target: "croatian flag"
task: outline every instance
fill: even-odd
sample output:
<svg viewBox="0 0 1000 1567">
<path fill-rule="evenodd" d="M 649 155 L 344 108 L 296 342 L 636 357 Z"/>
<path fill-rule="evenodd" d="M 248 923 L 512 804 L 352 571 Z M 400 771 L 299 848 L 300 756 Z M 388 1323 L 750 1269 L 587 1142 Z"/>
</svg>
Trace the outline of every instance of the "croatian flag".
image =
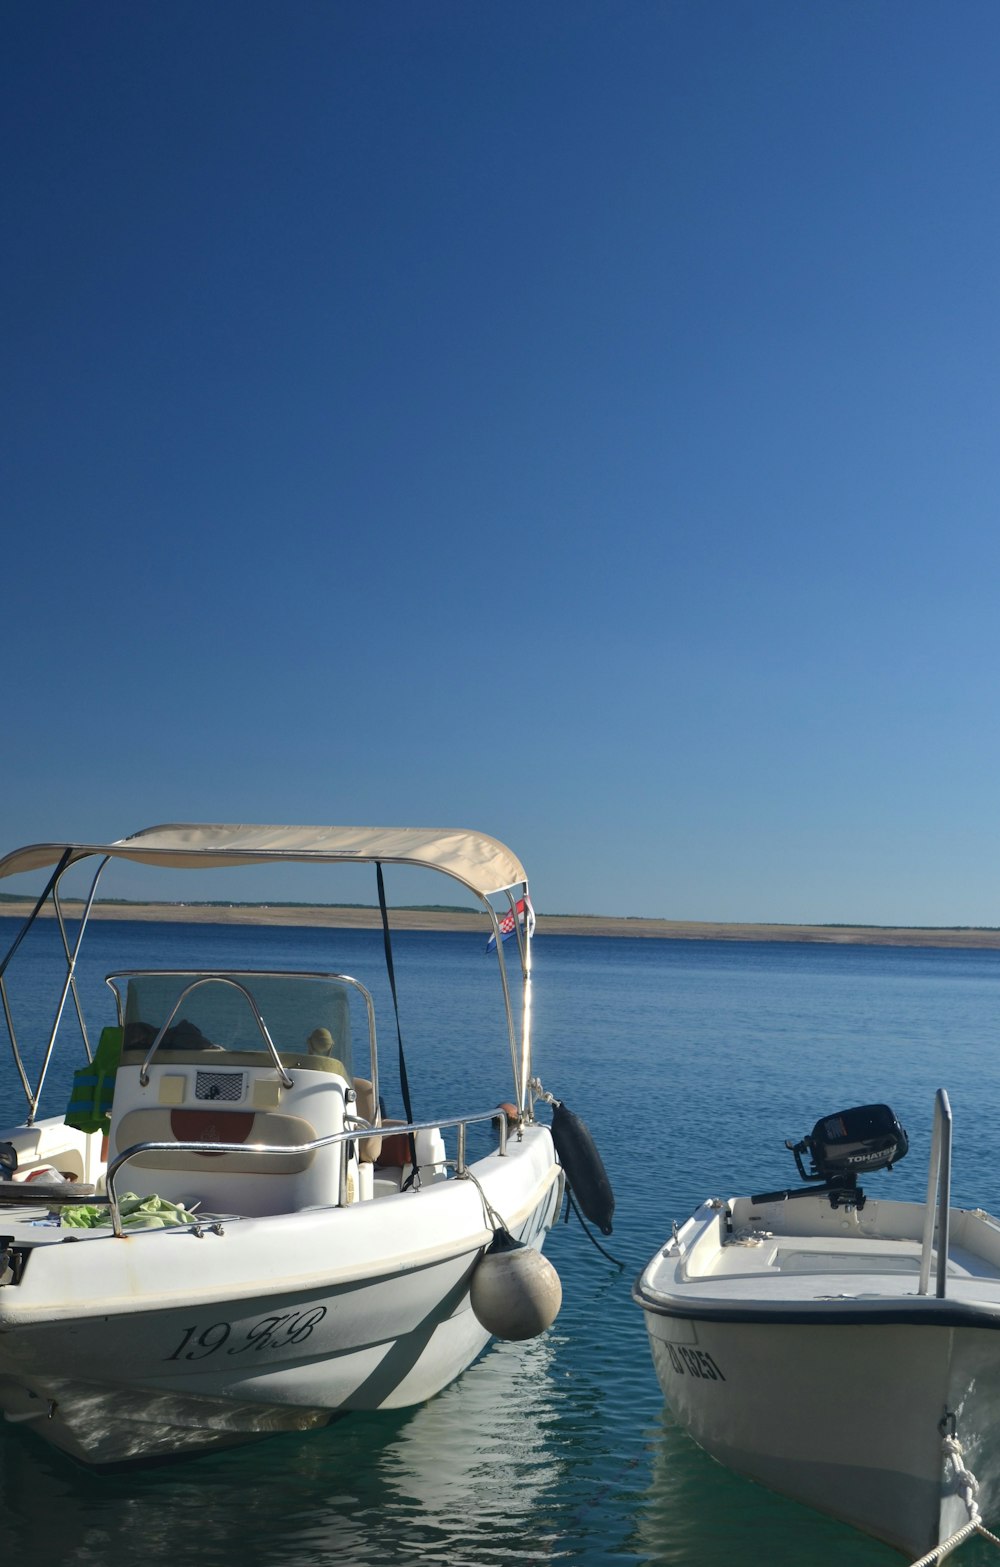
<svg viewBox="0 0 1000 1567">
<path fill-rule="evenodd" d="M 516 913 L 517 921 L 524 929 L 526 925 L 529 937 L 533 930 L 535 921 L 533 909 L 529 897 L 516 902 Z M 502 941 L 506 942 L 515 931 L 515 913 L 509 910 L 498 923 Z M 496 936 L 491 933 L 486 946 L 486 954 L 496 949 Z"/>
</svg>

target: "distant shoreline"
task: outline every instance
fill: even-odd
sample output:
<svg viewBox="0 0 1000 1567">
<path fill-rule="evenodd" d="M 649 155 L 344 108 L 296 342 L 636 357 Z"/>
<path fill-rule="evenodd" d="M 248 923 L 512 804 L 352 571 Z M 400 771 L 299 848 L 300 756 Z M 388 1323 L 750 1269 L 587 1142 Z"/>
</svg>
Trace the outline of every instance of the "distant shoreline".
<svg viewBox="0 0 1000 1567">
<path fill-rule="evenodd" d="M 705 941 L 764 942 L 1000 950 L 1000 928 L 942 928 L 706 922 L 596 916 L 537 915 L 537 934 Z M 306 905 L 259 905 L 124 903 L 95 903 L 91 919 L 287 927 L 380 929 L 380 916 L 377 908 Z M 487 932 L 485 917 L 474 911 L 390 909 L 390 925 L 395 930 Z M 27 900 L 0 904 L 0 917 L 26 918 L 34 904 Z M 64 910 L 78 918 L 81 903 L 64 899 Z M 48 918 L 53 915 L 50 903 L 43 912 Z"/>
</svg>

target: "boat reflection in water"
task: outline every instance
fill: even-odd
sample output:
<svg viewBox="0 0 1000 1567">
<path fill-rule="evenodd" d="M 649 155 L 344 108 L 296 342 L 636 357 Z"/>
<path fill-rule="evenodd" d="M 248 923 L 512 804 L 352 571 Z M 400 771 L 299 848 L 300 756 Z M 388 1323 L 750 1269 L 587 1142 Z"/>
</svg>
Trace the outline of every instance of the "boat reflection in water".
<svg viewBox="0 0 1000 1567">
<path fill-rule="evenodd" d="M 308 1437 L 296 1434 L 183 1462 L 93 1476 L 43 1445 L 0 1430 L 0 1490 L 5 1502 L 5 1547 L 41 1562 L 134 1564 L 185 1560 L 199 1565 L 232 1563 L 237 1550 L 241 1567 L 385 1567 L 386 1562 L 448 1562 L 453 1567 L 522 1561 L 545 1562 L 563 1556 L 543 1519 L 557 1516 L 555 1496 L 566 1475 L 551 1437 L 559 1415 L 550 1371 L 554 1348 L 548 1339 L 500 1345 L 436 1398 L 411 1411 L 351 1415 Z"/>
<path fill-rule="evenodd" d="M 682 1567 L 733 1567 L 733 1563 L 767 1561 L 769 1567 L 845 1567 L 891 1567 L 902 1560 L 893 1549 L 857 1533 L 851 1527 L 786 1498 L 720 1465 L 686 1435 L 666 1408 L 651 1435 L 651 1480 L 644 1504 L 637 1509 L 636 1553 L 638 1561 Z M 975 1545 L 966 1547 L 968 1564 L 978 1560 Z"/>
<path fill-rule="evenodd" d="M 544 1339 L 517 1344 L 500 1344 L 466 1376 L 421 1409 L 380 1456 L 378 1478 L 383 1488 L 383 1508 L 398 1510 L 422 1538 L 421 1560 L 434 1542 L 441 1547 L 441 1560 L 453 1561 L 457 1555 L 471 1561 L 547 1561 L 555 1543 L 555 1531 L 546 1539 L 545 1499 L 565 1483 L 564 1466 L 551 1439 L 558 1415 L 549 1374 L 554 1348 Z"/>
</svg>

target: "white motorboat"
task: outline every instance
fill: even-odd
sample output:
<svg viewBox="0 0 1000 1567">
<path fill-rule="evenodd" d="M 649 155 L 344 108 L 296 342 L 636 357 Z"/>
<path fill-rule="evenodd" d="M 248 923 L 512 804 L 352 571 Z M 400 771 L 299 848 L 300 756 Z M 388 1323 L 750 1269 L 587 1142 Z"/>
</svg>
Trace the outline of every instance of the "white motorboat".
<svg viewBox="0 0 1000 1567">
<path fill-rule="evenodd" d="M 653 1257 L 634 1285 L 634 1298 L 644 1311 L 654 1362 L 667 1404 L 689 1435 L 719 1461 L 777 1491 L 843 1520 L 915 1558 L 934 1551 L 939 1558 L 1000 1509 L 1000 1223 L 983 1211 L 950 1207 L 951 1112 L 946 1093 L 938 1091 L 926 1203 L 885 1200 L 862 1191 L 857 1176 L 891 1166 L 908 1151 L 906 1135 L 888 1106 L 867 1106 L 826 1117 L 792 1150 L 803 1184 L 757 1195 L 706 1200 Z"/>
<path fill-rule="evenodd" d="M 493 1333 L 517 1339 L 543 1330 L 559 1308 L 559 1279 L 539 1251 L 559 1209 L 565 1181 L 550 1127 L 535 1119 L 531 1055 L 531 909 L 525 872 L 512 853 L 494 840 L 473 832 L 389 829 L 169 826 L 107 844 L 48 844 L 17 851 L 0 861 L 0 876 L 48 870 L 45 889 L 0 967 L 0 999 L 29 1110 L 0 1137 L 0 1412 L 80 1460 L 101 1465 L 193 1451 L 326 1424 L 337 1412 L 411 1405 L 436 1393 L 476 1359 Z M 116 1020 L 96 1041 L 85 1017 L 75 968 L 102 870 L 117 859 L 181 870 L 285 861 L 376 866 L 392 996 L 396 990 L 381 866 L 408 865 L 440 870 L 476 896 L 496 941 L 503 1001 L 502 1052 L 514 1074 L 511 1102 L 442 1109 L 432 1121 L 413 1121 L 399 1036 L 405 1124 L 381 1121 L 374 1007 L 369 989 L 353 976 L 331 973 L 254 973 L 225 969 L 111 974 Z M 52 899 L 67 963 L 36 1081 L 18 1039 L 10 964 L 48 899 Z M 73 1019 L 87 1049 L 67 1116 L 37 1117 L 50 1060 Z M 97 865 L 79 928 L 71 937 L 60 889 L 62 876 L 83 859 Z M 519 960 L 509 983 L 503 937 L 512 933 Z"/>
</svg>

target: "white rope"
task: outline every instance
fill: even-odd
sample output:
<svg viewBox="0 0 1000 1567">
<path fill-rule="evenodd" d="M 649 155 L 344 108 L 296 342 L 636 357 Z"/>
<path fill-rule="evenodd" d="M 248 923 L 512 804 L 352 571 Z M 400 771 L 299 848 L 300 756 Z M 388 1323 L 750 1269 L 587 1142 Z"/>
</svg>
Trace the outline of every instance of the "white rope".
<svg viewBox="0 0 1000 1567">
<path fill-rule="evenodd" d="M 544 1089 L 543 1085 L 540 1078 L 534 1077 L 529 1080 L 529 1087 L 536 1096 L 553 1107 L 560 1103 L 551 1093 Z"/>
<path fill-rule="evenodd" d="M 931 1567 L 947 1552 L 951 1551 L 976 1532 L 1000 1548 L 1000 1539 L 983 1524 L 978 1503 L 979 1483 L 973 1473 L 964 1463 L 963 1448 L 956 1435 L 947 1433 L 942 1440 L 945 1453 L 952 1463 L 958 1490 L 965 1504 L 970 1520 L 951 1536 L 913 1563 L 909 1567 Z"/>
<path fill-rule="evenodd" d="M 946 1455 L 950 1458 L 956 1478 L 957 1488 L 967 1508 L 970 1522 L 978 1524 L 981 1516 L 978 1502 L 979 1484 L 975 1476 L 967 1467 L 964 1462 L 962 1445 L 954 1433 L 943 1436 L 942 1444 Z"/>
<path fill-rule="evenodd" d="M 467 1167 L 461 1178 L 471 1180 L 478 1190 L 484 1209 L 484 1220 L 487 1227 L 493 1229 L 495 1238 L 499 1232 L 510 1233 L 503 1218 L 490 1202 L 479 1180 Z"/>
</svg>

